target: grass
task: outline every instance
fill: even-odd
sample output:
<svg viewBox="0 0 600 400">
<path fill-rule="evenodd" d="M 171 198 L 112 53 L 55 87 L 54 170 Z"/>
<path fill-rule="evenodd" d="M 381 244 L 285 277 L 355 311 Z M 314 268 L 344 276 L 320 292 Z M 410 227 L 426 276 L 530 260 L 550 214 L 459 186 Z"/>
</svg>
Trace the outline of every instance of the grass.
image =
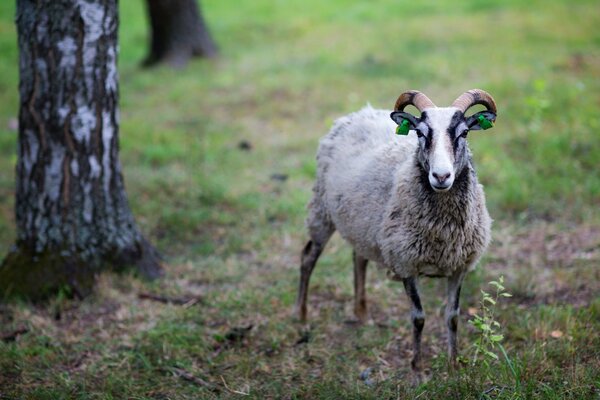
<svg viewBox="0 0 600 400">
<path fill-rule="evenodd" d="M 168 258 L 167 276 L 159 282 L 143 283 L 131 276 L 101 275 L 95 294 L 79 303 L 61 295 L 46 305 L 16 304 L 0 305 L 0 335 L 27 328 L 15 341 L 0 341 L 0 398 L 81 399 L 141 398 L 146 399 L 241 397 L 233 391 L 249 393 L 251 398 L 439 398 L 564 399 L 598 398 L 600 389 L 600 301 L 600 173 L 597 166 L 600 155 L 600 28 L 596 1 L 532 1 L 344 2 L 241 0 L 235 3 L 206 0 L 201 4 L 222 53 L 218 61 L 194 61 L 184 70 L 138 68 L 147 48 L 143 0 L 120 2 L 121 154 L 130 202 L 141 228 Z M 368 291 L 371 319 L 365 326 L 350 325 L 352 292 L 350 249 L 335 235 L 314 273 L 309 300 L 310 326 L 300 326 L 291 315 L 297 281 L 298 254 L 306 237 L 302 225 L 315 171 L 315 145 L 335 118 L 370 103 L 388 109 L 402 90 L 421 88 L 438 104 L 450 103 L 461 92 L 477 86 L 490 91 L 498 102 L 499 115 L 496 129 L 470 135 L 470 143 L 494 222 L 494 241 L 479 269 L 468 277 L 463 293 L 460 339 L 463 356 L 470 356 L 478 333 L 467 323 L 487 282 L 503 274 L 512 297 L 499 303 L 495 314 L 505 336 L 504 347 L 521 373 L 517 383 L 503 362 L 466 368 L 448 376 L 445 364 L 445 334 L 441 314 L 443 281 L 422 280 L 427 321 L 423 335 L 428 382 L 414 386 L 409 368 L 410 338 L 407 303 L 402 288 L 373 267 L 369 271 Z M 12 2 L 1 2 L 0 11 L 0 250 L 4 255 L 15 240 L 14 175 L 17 133 L 9 126 L 18 113 L 18 56 Z M 159 303 L 137 297 L 144 292 L 203 299 L 187 306 Z M 219 394 L 179 376 L 181 369 L 218 387 Z M 371 387 L 358 377 L 370 367 Z M 250 151 L 240 148 L 242 141 L 250 144 Z"/>
</svg>

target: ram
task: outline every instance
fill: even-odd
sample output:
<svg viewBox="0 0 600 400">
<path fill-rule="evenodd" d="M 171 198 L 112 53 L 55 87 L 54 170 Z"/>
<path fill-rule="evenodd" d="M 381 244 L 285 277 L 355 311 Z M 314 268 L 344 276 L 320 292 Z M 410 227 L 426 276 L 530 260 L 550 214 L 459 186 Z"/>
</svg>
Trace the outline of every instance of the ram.
<svg viewBox="0 0 600 400">
<path fill-rule="evenodd" d="M 466 273 L 473 269 L 490 242 L 491 219 L 486 208 L 483 188 L 478 182 L 467 140 L 468 132 L 492 127 L 496 117 L 496 106 L 492 97 L 484 91 L 475 88 L 459 96 L 450 107 L 438 107 L 420 91 L 408 91 L 400 95 L 392 112 L 367 107 L 337 120 L 331 130 L 320 142 L 317 157 L 317 178 L 308 208 L 307 226 L 310 238 L 302 252 L 299 289 L 296 307 L 300 321 L 306 321 L 306 304 L 310 275 L 327 242 L 336 230 L 353 247 L 355 303 L 354 308 L 357 318 L 364 320 L 367 314 L 365 284 L 367 262 L 372 261 L 385 268 L 390 278 L 402 281 L 411 303 L 411 319 L 413 327 L 413 353 L 412 368 L 418 373 L 421 369 L 421 336 L 425 320 L 417 285 L 420 276 L 447 278 L 447 301 L 445 317 L 448 333 L 448 356 L 452 365 L 456 364 L 459 303 L 461 286 Z M 466 117 L 466 112 L 477 103 L 486 109 Z M 403 111 L 410 104 L 420 110 L 420 117 Z"/>
</svg>

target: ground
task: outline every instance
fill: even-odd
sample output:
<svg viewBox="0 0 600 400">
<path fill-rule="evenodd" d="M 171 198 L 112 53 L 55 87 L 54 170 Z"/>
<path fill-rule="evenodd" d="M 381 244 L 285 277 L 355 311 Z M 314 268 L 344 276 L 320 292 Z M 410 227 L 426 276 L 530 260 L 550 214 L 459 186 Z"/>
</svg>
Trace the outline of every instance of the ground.
<svg viewBox="0 0 600 400">
<path fill-rule="evenodd" d="M 600 238 L 600 135 L 600 18 L 595 1 L 552 1 L 376 2 L 239 0 L 235 3 L 203 0 L 203 11 L 222 52 L 218 60 L 192 62 L 185 70 L 139 69 L 146 50 L 147 25 L 142 0 L 120 2 L 121 153 L 129 199 L 142 230 L 166 257 L 166 277 L 152 284 L 130 276 L 103 274 L 99 278 L 95 294 L 79 302 L 62 293 L 47 304 L 9 303 L 0 306 L 0 398 L 178 399 L 251 397 L 256 398 L 511 398 L 600 398 Z M 491 92 L 498 103 L 498 120 L 494 130 L 470 133 L 469 140 L 494 223 L 492 245 L 476 271 L 467 277 L 463 292 L 459 332 L 463 368 L 450 375 L 446 369 L 444 324 L 441 317 L 443 281 L 428 279 L 422 281 L 426 321 L 424 335 L 426 382 L 416 385 L 410 371 L 410 327 L 407 301 L 401 286 L 373 267 L 368 272 L 369 322 L 361 327 L 352 321 L 351 249 L 336 234 L 313 273 L 309 296 L 309 324 L 298 324 L 292 313 L 298 277 L 299 254 L 307 238 L 303 222 L 315 172 L 314 156 L 318 140 L 337 117 L 370 103 L 377 108 L 391 108 L 400 92 L 420 88 L 438 104 L 449 104 L 460 92 L 477 87 Z M 0 253 L 6 254 L 15 239 L 14 204 L 18 63 L 12 1 L 0 4 Z M 512 297 L 500 299 L 493 308 L 509 361 L 495 348 L 499 361 L 472 360 L 479 333 L 468 321 L 481 312 L 482 291 L 494 292 L 488 282 L 502 276 Z"/>
</svg>

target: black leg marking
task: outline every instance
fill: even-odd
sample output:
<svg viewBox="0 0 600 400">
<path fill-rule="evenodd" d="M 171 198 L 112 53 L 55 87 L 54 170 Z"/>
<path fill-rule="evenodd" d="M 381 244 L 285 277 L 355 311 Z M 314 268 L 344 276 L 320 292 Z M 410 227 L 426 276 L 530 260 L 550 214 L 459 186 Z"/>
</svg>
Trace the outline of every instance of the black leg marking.
<svg viewBox="0 0 600 400">
<path fill-rule="evenodd" d="M 421 338 L 425 320 L 425 316 L 422 308 L 417 286 L 417 282 L 416 278 L 403 279 L 404 286 L 407 294 L 411 302 L 411 319 L 413 326 L 413 359 L 411 363 L 412 368 L 414 371 L 419 373 L 421 370 Z"/>
</svg>

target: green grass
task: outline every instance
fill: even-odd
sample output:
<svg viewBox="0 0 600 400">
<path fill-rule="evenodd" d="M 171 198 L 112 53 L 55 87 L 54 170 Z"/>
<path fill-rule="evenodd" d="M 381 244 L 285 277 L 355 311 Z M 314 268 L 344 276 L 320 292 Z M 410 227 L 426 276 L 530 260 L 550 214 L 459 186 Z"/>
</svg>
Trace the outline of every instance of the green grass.
<svg viewBox="0 0 600 400">
<path fill-rule="evenodd" d="M 147 24 L 142 0 L 120 2 L 121 154 L 129 200 L 142 230 L 167 258 L 167 277 L 156 283 L 143 283 L 131 276 L 101 275 L 95 295 L 79 303 L 61 296 L 42 306 L 23 303 L 0 306 L 0 335 L 24 326 L 30 331 L 13 342 L 0 342 L 0 398 L 81 399 L 141 398 L 146 399 L 240 397 L 235 391 L 249 392 L 251 398 L 386 398 L 455 399 L 598 398 L 600 389 L 600 241 L 600 134 L 600 15 L 595 1 L 379 1 L 375 2 L 242 0 L 234 2 L 203 0 L 203 10 L 222 53 L 218 60 L 193 62 L 184 70 L 138 68 L 145 54 Z M 400 92 L 413 88 L 426 92 L 438 104 L 447 104 L 464 91 L 478 86 L 494 94 L 500 112 L 495 130 L 470 134 L 470 143 L 494 222 L 494 241 L 479 269 L 468 277 L 463 293 L 460 339 L 463 356 L 470 356 L 477 333 L 467 324 L 468 310 L 478 306 L 481 288 L 502 274 L 513 297 L 497 305 L 497 318 L 506 337 L 504 345 L 521 374 L 517 384 L 504 363 L 469 367 L 449 376 L 445 364 L 445 334 L 441 314 L 443 281 L 422 280 L 424 304 L 428 316 L 423 337 L 428 381 L 415 387 L 410 371 L 410 331 L 407 302 L 400 284 L 386 280 L 384 273 L 370 268 L 368 287 L 371 321 L 361 328 L 351 324 L 352 283 L 350 248 L 335 235 L 314 272 L 309 300 L 310 327 L 300 326 L 290 314 L 296 292 L 298 255 L 306 238 L 303 222 L 316 167 L 314 156 L 318 141 L 337 117 L 370 103 L 375 107 L 390 108 Z M 13 208 L 17 133 L 8 126 L 18 113 L 18 65 L 13 2 L 0 2 L 0 252 L 5 255 L 15 239 Z M 138 299 L 137 294 L 147 291 L 174 296 L 202 296 L 203 301 L 188 308 Z M 217 394 L 175 375 L 180 368 L 219 387 Z M 233 328 L 253 326 L 239 342 L 226 339 Z M 358 375 L 371 366 L 374 386 L 367 386 Z M 250 152 L 239 149 L 241 140 L 252 144 Z M 272 174 L 286 174 L 285 182 L 272 179 Z M 296 343 L 308 333 L 308 343 Z"/>
</svg>

